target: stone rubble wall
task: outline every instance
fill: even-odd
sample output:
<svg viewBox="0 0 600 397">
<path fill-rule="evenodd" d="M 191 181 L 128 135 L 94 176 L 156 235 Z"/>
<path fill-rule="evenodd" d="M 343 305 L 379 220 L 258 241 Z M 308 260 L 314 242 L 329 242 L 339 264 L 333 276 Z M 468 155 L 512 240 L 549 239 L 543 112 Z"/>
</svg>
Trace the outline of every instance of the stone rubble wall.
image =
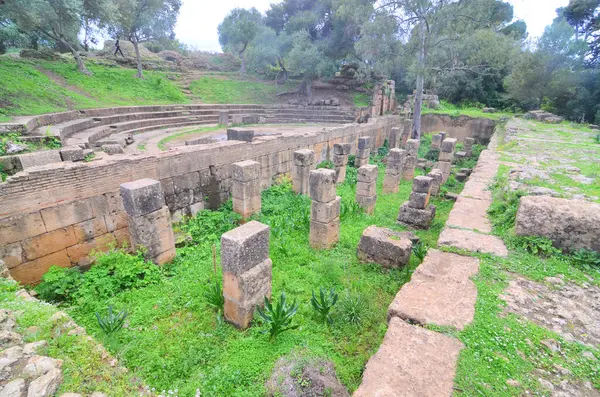
<svg viewBox="0 0 600 397">
<path fill-rule="evenodd" d="M 352 124 L 305 133 L 284 133 L 278 136 L 257 137 L 252 143 L 233 141 L 185 147 L 163 153 L 133 156 L 125 159 L 108 159 L 90 163 L 57 163 L 18 173 L 0 185 L 0 258 L 4 259 L 13 277 L 26 284 L 37 283 L 52 264 L 64 267 L 91 265 L 89 254 L 93 249 L 102 251 L 129 241 L 127 218 L 119 192 L 120 184 L 146 178 L 160 180 L 167 205 L 174 219 L 184 215 L 190 215 L 202 208 L 215 209 L 230 198 L 232 185 L 232 163 L 253 159 L 261 164 L 261 189 L 269 188 L 275 176 L 291 172 L 293 162 L 293 153 L 301 148 L 315 151 L 315 163 L 332 158 L 335 143 L 351 143 L 351 154 L 357 153 L 359 136 L 370 136 L 375 147 L 381 146 L 390 135 L 391 128 L 402 123 L 402 118 L 395 116 L 384 116 L 363 124 Z"/>
<path fill-rule="evenodd" d="M 449 115 L 439 114 L 427 114 L 422 116 L 421 122 L 422 124 L 422 133 L 438 132 L 443 131 L 447 132 L 447 138 L 455 138 L 460 142 L 464 142 L 466 137 L 471 137 L 475 139 L 475 143 L 483 145 L 488 145 L 494 133 L 496 124 L 493 120 L 485 118 L 473 118 L 466 116 L 453 117 Z"/>
</svg>

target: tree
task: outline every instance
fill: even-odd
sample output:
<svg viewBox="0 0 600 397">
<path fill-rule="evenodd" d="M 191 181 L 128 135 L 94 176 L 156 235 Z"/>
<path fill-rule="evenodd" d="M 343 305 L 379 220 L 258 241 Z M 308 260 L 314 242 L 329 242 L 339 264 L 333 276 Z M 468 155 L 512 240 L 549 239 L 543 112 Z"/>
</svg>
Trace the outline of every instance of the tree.
<svg viewBox="0 0 600 397">
<path fill-rule="evenodd" d="M 218 27 L 219 41 L 223 49 L 231 50 L 232 52 L 236 52 L 241 59 L 242 63 L 240 73 L 246 73 L 246 65 L 245 52 L 251 42 L 252 42 L 263 25 L 262 16 L 256 8 L 247 9 L 239 8 L 235 8 L 229 13 Z"/>
<path fill-rule="evenodd" d="M 591 63 L 596 64 L 600 63 L 600 0 L 570 0 L 569 5 L 564 8 L 559 10 L 565 18 L 568 23 L 575 28 L 577 38 L 581 38 L 589 44 L 589 54 Z"/>
<path fill-rule="evenodd" d="M 3 14 L 16 23 L 21 31 L 32 32 L 38 32 L 50 40 L 55 41 L 60 44 L 69 49 L 76 61 L 80 72 L 90 75 L 90 74 L 77 50 L 79 46 L 77 36 L 82 26 L 82 16 L 84 9 L 82 0 L 4 0 L 4 4 L 0 5 Z"/>
<path fill-rule="evenodd" d="M 137 78 L 143 78 L 143 70 L 141 57 L 139 47 L 140 43 L 167 38 L 174 39 L 174 34 L 173 30 L 175 26 L 181 5 L 181 0 L 115 0 L 115 8 L 114 18 L 108 22 L 110 32 L 118 38 L 124 37 L 133 44 L 135 50 L 137 63 Z"/>
</svg>

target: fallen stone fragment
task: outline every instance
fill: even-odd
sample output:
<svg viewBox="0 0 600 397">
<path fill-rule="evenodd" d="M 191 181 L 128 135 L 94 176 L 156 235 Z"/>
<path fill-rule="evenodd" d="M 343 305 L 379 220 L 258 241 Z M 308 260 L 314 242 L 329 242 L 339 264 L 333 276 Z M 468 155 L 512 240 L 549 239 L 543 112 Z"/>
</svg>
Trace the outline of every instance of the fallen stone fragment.
<svg viewBox="0 0 600 397">
<path fill-rule="evenodd" d="M 44 375 L 39 377 L 30 383 L 28 391 L 27 397 L 46 397 L 53 396 L 58 388 L 62 381 L 62 374 L 59 368 L 54 368 Z"/>
</svg>

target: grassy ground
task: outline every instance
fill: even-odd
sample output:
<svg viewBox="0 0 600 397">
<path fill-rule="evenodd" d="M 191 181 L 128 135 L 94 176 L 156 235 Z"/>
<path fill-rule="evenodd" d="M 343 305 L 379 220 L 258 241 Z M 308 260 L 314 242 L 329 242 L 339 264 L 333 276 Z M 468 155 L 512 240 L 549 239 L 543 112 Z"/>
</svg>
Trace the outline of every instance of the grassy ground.
<svg viewBox="0 0 600 397">
<path fill-rule="evenodd" d="M 504 112 L 488 113 L 483 113 L 482 108 L 478 108 L 470 106 L 461 106 L 452 104 L 445 101 L 440 101 L 440 105 L 437 109 L 433 109 L 423 108 L 423 114 L 447 114 L 456 117 L 463 115 L 475 118 L 489 118 L 494 120 L 498 120 L 506 117 L 508 118 L 514 116 L 513 114 Z"/>
<path fill-rule="evenodd" d="M 298 83 L 290 80 L 285 85 L 279 86 L 274 83 L 268 83 L 261 81 L 249 81 L 244 79 L 236 78 L 235 75 L 229 75 L 228 78 L 205 76 L 195 81 L 190 84 L 190 91 L 204 103 L 215 103 L 220 104 L 225 103 L 248 104 L 265 104 L 278 103 L 278 99 L 277 94 L 283 92 L 297 89 Z"/>
<path fill-rule="evenodd" d="M 103 356 L 96 343 L 87 339 L 86 335 L 68 335 L 66 330 L 64 330 L 50 319 L 59 310 L 55 307 L 42 302 L 28 302 L 14 297 L 18 284 L 0 277 L 0 306 L 4 309 L 22 313 L 17 319 L 17 328 L 18 332 L 25 335 L 24 339 L 26 343 L 43 340 L 48 341 L 48 349 L 41 354 L 63 360 L 62 368 L 64 375 L 64 381 L 60 387 L 57 395 L 75 390 L 83 394 L 88 395 L 96 391 L 105 392 L 112 396 L 125 397 L 139 394 L 143 387 L 139 380 L 130 373 L 117 367 L 111 366 L 108 358 Z"/>
<path fill-rule="evenodd" d="M 273 261 L 273 297 L 285 291 L 289 299 L 299 301 L 300 307 L 294 321 L 300 328 L 283 334 L 270 343 L 259 321 L 247 331 L 240 331 L 218 320 L 204 295 L 214 277 L 211 245 L 218 244 L 221 233 L 237 226 L 238 219 L 228 204 L 218 211 L 204 211 L 181 227 L 190 233 L 194 241 L 192 245 L 178 249 L 178 256 L 174 264 L 163 268 L 159 282 L 144 287 L 109 294 L 106 299 L 100 294 L 88 294 L 66 310 L 91 333 L 101 339 L 107 348 L 149 385 L 158 389 L 178 389 L 180 395 L 193 395 L 198 388 L 203 395 L 260 396 L 265 394 L 264 384 L 278 358 L 300 348 L 307 355 L 334 361 L 339 378 L 352 391 L 359 385 L 365 363 L 378 348 L 385 333 L 387 307 L 418 264 L 414 257 L 408 269 L 385 271 L 375 264 L 360 264 L 356 257 L 356 248 L 363 229 L 372 224 L 403 230 L 395 221 L 400 204 L 407 200 L 412 186 L 411 182 L 402 182 L 398 194 L 379 194 L 375 214 L 371 216 L 360 212 L 354 202 L 356 170 L 349 166 L 348 181 L 337 188 L 342 200 L 340 241 L 333 250 L 317 251 L 310 248 L 308 242 L 309 198 L 292 193 L 288 180 L 263 192 L 262 213 L 255 218 L 271 227 L 270 257 Z M 334 323 L 331 327 L 319 320 L 309 303 L 311 293 L 321 287 L 336 288 L 341 298 L 333 313 Z M 110 303 L 117 309 L 126 308 L 129 314 L 126 326 L 115 336 L 105 337 L 99 328 L 94 312 L 104 312 Z M 437 215 L 430 230 L 416 232 L 425 244 L 433 247 L 454 202 L 436 197 Z M 450 190 L 460 191 L 463 185 L 451 179 Z M 380 192 L 384 170 L 381 166 L 378 184 Z"/>
<path fill-rule="evenodd" d="M 95 75 L 87 76 L 77 72 L 74 62 L 58 62 L 15 60 L 1 58 L 0 65 L 0 122 L 9 120 L 9 116 L 38 114 L 65 111 L 71 109 L 128 105 L 139 105 L 161 103 L 186 103 L 188 100 L 175 84 L 168 79 L 165 73 L 147 71 L 145 80 L 134 79 L 134 70 L 116 67 L 110 68 L 88 62 L 88 67 Z M 40 71 L 42 68 L 55 74 L 53 79 Z"/>
<path fill-rule="evenodd" d="M 494 201 L 489 211 L 490 219 L 493 225 L 493 233 L 503 239 L 509 250 L 508 258 L 500 258 L 489 255 L 477 255 L 481 260 L 480 272 L 474 280 L 478 290 L 478 296 L 474 321 L 463 332 L 449 331 L 465 344 L 465 349 L 461 353 L 455 380 L 456 396 L 521 396 L 525 395 L 548 396 L 552 393 L 543 387 L 539 380 L 543 373 L 546 379 L 554 382 L 567 381 L 572 384 L 580 384 L 590 380 L 596 389 L 600 389 L 600 350 L 574 342 L 567 341 L 558 334 L 517 315 L 504 312 L 505 303 L 501 296 L 510 279 L 519 275 L 543 284 L 546 277 L 562 276 L 565 281 L 582 285 L 590 283 L 600 287 L 600 269 L 553 249 L 549 241 L 541 238 L 526 238 L 514 236 L 515 218 L 521 193 L 508 193 L 509 167 L 501 166 L 493 190 Z M 554 340 L 560 347 L 559 351 L 551 351 L 541 341 Z M 569 159 L 564 151 L 556 154 L 556 158 Z M 557 373 L 557 368 L 567 369 L 562 373 Z"/>
</svg>

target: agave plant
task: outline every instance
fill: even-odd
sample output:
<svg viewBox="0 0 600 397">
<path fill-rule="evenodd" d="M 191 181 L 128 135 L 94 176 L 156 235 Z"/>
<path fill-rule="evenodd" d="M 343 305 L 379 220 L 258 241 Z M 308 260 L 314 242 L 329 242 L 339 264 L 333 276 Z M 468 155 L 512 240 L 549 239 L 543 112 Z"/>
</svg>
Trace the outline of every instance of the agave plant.
<svg viewBox="0 0 600 397">
<path fill-rule="evenodd" d="M 224 299 L 223 292 L 221 284 L 217 279 L 215 282 L 210 284 L 204 295 L 209 305 L 216 309 L 218 313 L 222 312 L 224 307 Z"/>
<path fill-rule="evenodd" d="M 98 312 L 94 312 L 98 321 L 100 327 L 106 335 L 110 335 L 120 330 L 123 326 L 125 320 L 128 315 L 125 309 L 120 312 L 116 314 L 113 311 L 113 306 L 109 304 L 108 311 L 108 316 L 101 316 Z"/>
<path fill-rule="evenodd" d="M 327 294 L 325 289 L 321 287 L 320 289 L 318 299 L 313 290 L 312 297 L 310 301 L 313 307 L 318 313 L 323 321 L 333 325 L 333 320 L 331 316 L 330 312 L 333 307 L 337 302 L 338 298 L 337 292 L 333 289 L 329 290 Z"/>
<path fill-rule="evenodd" d="M 419 261 L 421 263 L 424 259 L 427 253 L 428 247 L 424 243 L 420 242 L 417 243 L 412 246 L 412 252 Z"/>
<path fill-rule="evenodd" d="M 269 329 L 261 331 L 261 333 L 270 333 L 270 339 L 273 340 L 281 333 L 289 330 L 297 329 L 300 325 L 291 325 L 293 319 L 299 306 L 295 300 L 290 306 L 286 301 L 286 296 L 284 291 L 282 291 L 279 301 L 272 304 L 265 296 L 264 303 L 264 310 L 257 306 L 258 315 L 262 318 Z"/>
</svg>

